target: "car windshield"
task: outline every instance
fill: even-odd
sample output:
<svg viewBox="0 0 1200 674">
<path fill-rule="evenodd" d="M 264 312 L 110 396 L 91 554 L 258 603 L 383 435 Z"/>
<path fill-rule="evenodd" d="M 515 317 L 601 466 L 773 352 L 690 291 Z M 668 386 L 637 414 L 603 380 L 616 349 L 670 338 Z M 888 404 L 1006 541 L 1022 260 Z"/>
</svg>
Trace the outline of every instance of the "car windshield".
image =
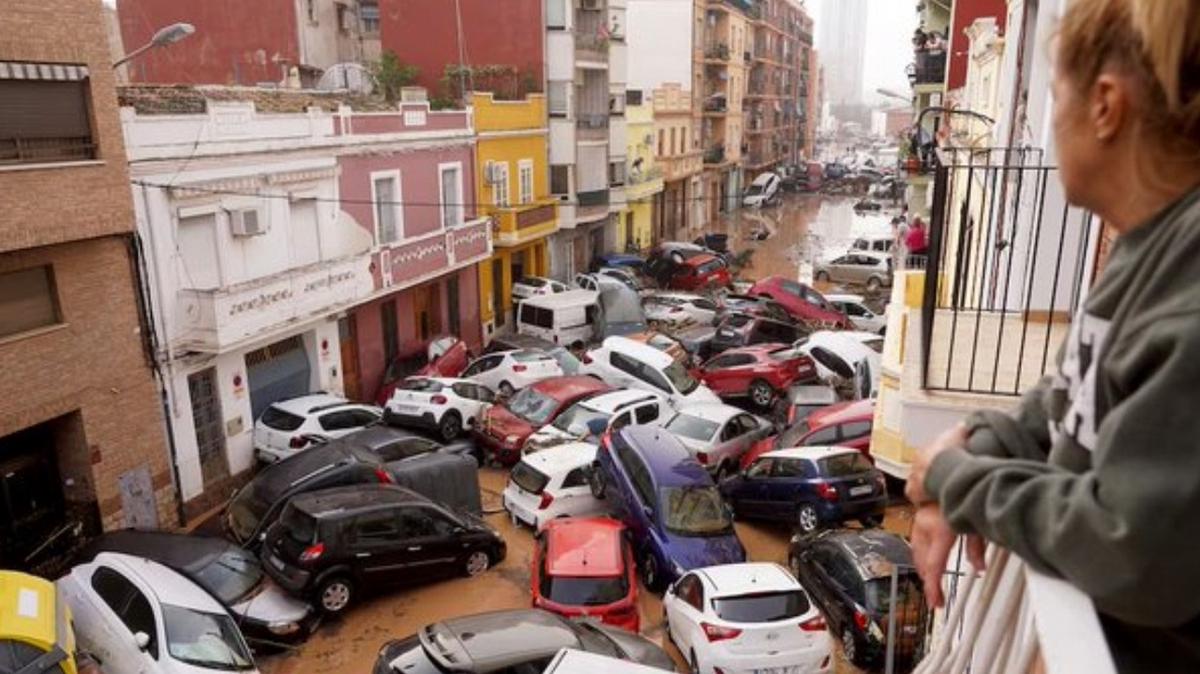
<svg viewBox="0 0 1200 674">
<path fill-rule="evenodd" d="M 763 193 L 764 187 L 762 184 L 757 183 L 753 183 L 746 192 L 746 196 L 755 196 Z"/>
<path fill-rule="evenodd" d="M 732 521 L 717 488 L 711 485 L 667 488 L 663 490 L 663 499 L 666 505 L 665 518 L 665 525 L 668 530 L 681 536 L 711 536 L 732 533 Z"/>
<path fill-rule="evenodd" d="M 775 448 L 789 448 L 799 446 L 801 440 L 809 431 L 809 426 L 806 421 L 802 421 L 787 428 L 778 436 L 775 444 Z"/>
<path fill-rule="evenodd" d="M 684 413 L 677 413 L 664 427 L 673 434 L 697 441 L 710 441 L 720 427 L 718 423 Z"/>
<path fill-rule="evenodd" d="M 230 503 L 228 522 L 238 540 L 242 542 L 249 540 L 257 528 L 262 518 L 270 508 L 274 500 L 260 482 L 251 482 L 238 492 Z"/>
<path fill-rule="evenodd" d="M 571 606 L 600 606 L 610 604 L 621 600 L 628 596 L 629 590 L 628 579 L 623 575 L 607 577 L 589 577 L 551 576 L 543 567 L 541 576 L 539 589 L 542 595 L 555 603 Z"/>
<path fill-rule="evenodd" d="M 606 425 L 612 415 L 586 407 L 581 403 L 576 403 L 563 412 L 553 423 L 553 427 L 564 432 L 569 432 L 572 426 L 578 424 L 589 427 L 591 421 L 603 421 Z"/>
<path fill-rule="evenodd" d="M 722 263 L 720 259 L 714 259 L 701 265 L 697 268 L 698 273 L 711 273 L 716 271 L 722 267 Z"/>
<path fill-rule="evenodd" d="M 235 604 L 248 595 L 254 592 L 262 582 L 263 571 L 256 557 L 239 548 L 231 547 L 195 574 L 196 582 L 210 592 L 223 604 L 227 606 Z"/>
<path fill-rule="evenodd" d="M 244 671 L 254 669 L 254 663 L 235 623 L 228 615 L 204 612 L 168 604 L 162 604 L 162 612 L 165 629 L 168 653 L 175 659 L 194 666 L 227 671 Z"/>
<path fill-rule="evenodd" d="M 697 389 L 699 383 L 680 362 L 673 362 L 661 370 L 670 381 L 670 382 L 679 393 L 686 395 Z"/>
<path fill-rule="evenodd" d="M 405 380 L 399 384 L 397 388 L 408 391 L 431 392 L 436 392 L 440 391 L 444 388 L 441 383 L 430 379 L 422 378 L 411 378 Z"/>
<path fill-rule="evenodd" d="M 303 417 L 284 411 L 274 406 L 269 406 L 263 414 L 261 420 L 264 425 L 275 430 L 282 431 L 293 431 L 298 429 L 305 421 Z"/>
<path fill-rule="evenodd" d="M 316 540 L 317 520 L 309 514 L 295 507 L 293 502 L 288 502 L 280 516 L 281 528 L 290 539 L 303 546 L 308 546 Z"/>
<path fill-rule="evenodd" d="M 524 491 L 536 495 L 540 495 L 549 481 L 549 477 L 529 464 L 522 461 L 515 465 L 510 475 L 510 480 Z"/>
<path fill-rule="evenodd" d="M 921 620 L 924 604 L 921 584 L 917 576 L 903 574 L 898 576 L 895 596 L 898 600 L 898 605 L 902 608 L 899 623 L 911 623 Z M 890 577 L 869 580 L 865 585 L 867 606 L 869 610 L 877 614 L 885 614 L 890 612 L 893 603 L 892 598 L 892 582 Z"/>
<path fill-rule="evenodd" d="M 822 459 L 818 462 L 821 469 L 821 473 L 829 477 L 842 477 L 872 471 L 872 465 L 860 452 L 852 452 L 838 455 Z"/>
<path fill-rule="evenodd" d="M 558 401 L 532 388 L 525 388 L 516 394 L 508 404 L 509 411 L 530 423 L 537 426 L 545 425 L 558 406 Z"/>
<path fill-rule="evenodd" d="M 753 321 L 753 317 L 742 314 L 736 314 L 730 316 L 722 323 L 721 327 L 724 328 L 739 329 L 747 325 Z"/>
<path fill-rule="evenodd" d="M 808 612 L 810 608 L 809 600 L 802 589 L 778 592 L 761 593 L 732 597 L 719 597 L 712 600 L 713 610 L 721 620 L 737 623 L 763 623 L 794 619 Z"/>
<path fill-rule="evenodd" d="M 515 361 L 524 363 L 537 361 L 548 360 L 549 356 L 541 352 L 529 350 L 513 352 L 512 357 Z"/>
</svg>

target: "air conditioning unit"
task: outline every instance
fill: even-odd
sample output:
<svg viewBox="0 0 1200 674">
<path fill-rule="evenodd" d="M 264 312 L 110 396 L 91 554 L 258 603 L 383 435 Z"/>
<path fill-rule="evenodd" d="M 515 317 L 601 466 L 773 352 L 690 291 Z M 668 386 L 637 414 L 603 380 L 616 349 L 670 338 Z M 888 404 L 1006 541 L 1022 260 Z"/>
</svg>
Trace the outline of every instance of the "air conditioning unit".
<svg viewBox="0 0 1200 674">
<path fill-rule="evenodd" d="M 258 208 L 248 208 L 228 211 L 230 223 L 231 235 L 236 236 L 254 236 L 266 233 L 268 226 Z"/>
</svg>

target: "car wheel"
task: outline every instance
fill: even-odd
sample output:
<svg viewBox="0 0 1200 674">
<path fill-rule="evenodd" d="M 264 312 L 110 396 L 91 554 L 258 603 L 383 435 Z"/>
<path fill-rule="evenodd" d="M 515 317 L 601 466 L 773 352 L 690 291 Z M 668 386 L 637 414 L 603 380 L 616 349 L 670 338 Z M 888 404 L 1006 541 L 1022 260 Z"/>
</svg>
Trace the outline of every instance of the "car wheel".
<svg viewBox="0 0 1200 674">
<path fill-rule="evenodd" d="M 823 271 L 818 271 L 814 276 L 814 280 L 818 282 L 822 282 L 826 283 L 830 282 L 831 278 L 827 272 Z"/>
<path fill-rule="evenodd" d="M 866 528 L 877 528 L 882 526 L 884 519 L 883 515 L 876 514 L 859 518 L 860 523 Z"/>
<path fill-rule="evenodd" d="M 639 571 L 641 575 L 643 584 L 648 591 L 655 592 L 660 591 L 661 579 L 657 561 L 652 553 L 646 552 L 642 556 L 639 566 Z"/>
<path fill-rule="evenodd" d="M 439 424 L 439 431 L 443 439 L 448 442 L 457 438 L 462 432 L 462 423 L 461 418 L 457 412 L 451 411 L 444 414 Z"/>
<path fill-rule="evenodd" d="M 718 485 L 730 476 L 734 472 L 728 461 L 720 463 L 714 478 L 715 481 Z"/>
<path fill-rule="evenodd" d="M 881 290 L 882 286 L 882 281 L 877 277 L 871 277 L 867 282 L 866 287 L 869 293 L 873 294 L 877 294 Z"/>
<path fill-rule="evenodd" d="M 326 614 L 333 615 L 341 614 L 350 604 L 354 596 L 353 583 L 348 579 L 341 576 L 335 576 L 322 581 L 318 587 L 317 594 L 317 600 L 320 607 Z"/>
<path fill-rule="evenodd" d="M 760 408 L 768 408 L 774 400 L 775 392 L 773 388 L 765 381 L 761 379 L 757 379 L 750 383 L 749 392 L 750 396 L 753 403 Z"/>
<path fill-rule="evenodd" d="M 503 396 L 507 398 L 512 396 L 515 390 L 511 384 L 507 380 L 500 383 L 498 389 L 498 393 Z"/>
<path fill-rule="evenodd" d="M 805 534 L 811 534 L 818 530 L 820 524 L 817 512 L 814 506 L 807 504 L 802 506 L 798 509 L 797 518 L 797 524 L 800 531 Z"/>
<path fill-rule="evenodd" d="M 856 666 L 860 666 L 861 664 L 855 637 L 852 629 L 848 626 L 843 629 L 841 637 L 843 650 L 847 660 Z"/>
<path fill-rule="evenodd" d="M 589 473 L 588 477 L 589 489 L 593 497 L 599 500 L 603 500 L 606 495 L 606 480 L 601 469 L 597 466 L 593 466 Z"/>
<path fill-rule="evenodd" d="M 469 577 L 475 577 L 487 571 L 491 564 L 491 559 L 487 552 L 480 550 L 476 550 L 469 554 L 466 560 L 464 567 L 465 575 Z"/>
</svg>

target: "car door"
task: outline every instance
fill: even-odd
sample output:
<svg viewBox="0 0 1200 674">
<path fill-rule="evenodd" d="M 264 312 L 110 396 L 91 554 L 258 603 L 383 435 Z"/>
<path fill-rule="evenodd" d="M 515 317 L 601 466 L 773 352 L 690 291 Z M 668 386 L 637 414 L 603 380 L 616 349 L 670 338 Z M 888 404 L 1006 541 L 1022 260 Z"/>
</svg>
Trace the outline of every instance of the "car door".
<svg viewBox="0 0 1200 674">
<path fill-rule="evenodd" d="M 661 425 L 665 420 L 666 410 L 662 401 L 658 400 L 654 400 L 637 406 L 634 410 L 634 423 L 637 425 Z"/>
<path fill-rule="evenodd" d="M 107 648 L 109 658 L 103 664 L 107 671 L 120 672 L 144 673 L 161 671 L 157 661 L 165 655 L 161 641 L 160 620 L 146 593 L 137 584 L 118 569 L 101 564 L 97 566 L 88 582 L 99 601 L 94 603 L 96 614 L 104 624 L 103 630 L 107 637 L 112 639 Z M 136 646 L 135 635 L 141 631 L 150 639 L 145 649 L 141 650 Z"/>
<path fill-rule="evenodd" d="M 490 391 L 475 384 L 460 382 L 451 385 L 451 390 L 458 399 L 453 401 L 462 418 L 464 425 L 474 426 L 480 419 L 484 410 L 490 406 L 490 402 L 485 399 Z"/>
<path fill-rule="evenodd" d="M 852 255 L 843 255 L 832 260 L 827 263 L 830 278 L 833 282 L 840 283 L 847 283 L 850 275 L 848 269 Z"/>
<path fill-rule="evenodd" d="M 573 516 L 589 514 L 595 509 L 595 500 L 590 491 L 586 464 L 570 469 L 564 477 L 555 497 L 556 504 L 561 508 L 562 515 Z"/>
<path fill-rule="evenodd" d="M 771 492 L 772 473 L 777 460 L 769 457 L 761 457 L 753 462 L 740 478 L 741 481 L 735 496 L 739 513 L 758 517 L 769 516 Z"/>
<path fill-rule="evenodd" d="M 505 358 L 504 354 L 494 354 L 481 357 L 472 362 L 462 373 L 462 378 L 468 378 L 493 390 L 497 389 L 500 384 L 498 367 Z"/>
<path fill-rule="evenodd" d="M 708 361 L 703 367 L 704 381 L 717 395 L 733 395 L 745 393 L 749 384 L 746 365 L 754 363 L 754 358 L 748 354 L 722 354 Z"/>
<path fill-rule="evenodd" d="M 868 421 L 851 421 L 838 425 L 838 439 L 837 443 L 841 446 L 851 447 L 857 449 L 866 453 L 869 448 L 872 430 L 872 422 Z"/>
<path fill-rule="evenodd" d="M 385 508 L 358 514 L 351 519 L 345 532 L 349 560 L 361 584 L 367 587 L 392 585 L 414 573 L 409 552 L 405 548 L 405 543 L 397 508 Z"/>
<path fill-rule="evenodd" d="M 805 459 L 791 458 L 780 458 L 775 461 L 764 506 L 767 513 L 776 519 L 791 520 L 795 515 L 797 503 L 803 499 L 805 479 L 811 477 L 808 463 Z"/>
<path fill-rule="evenodd" d="M 415 504 L 401 507 L 399 512 L 405 555 L 408 562 L 407 571 L 415 579 L 428 579 L 450 575 L 458 571 L 458 561 L 467 551 L 469 544 L 461 540 L 455 533 L 459 525 L 451 520 L 436 507 L 426 504 Z"/>
<path fill-rule="evenodd" d="M 762 436 L 762 428 L 756 419 L 750 414 L 743 413 L 735 416 L 727 422 L 726 426 L 729 430 L 728 439 L 722 442 L 721 453 L 722 457 L 727 457 L 736 462 L 750 447 L 758 439 Z"/>
<path fill-rule="evenodd" d="M 705 325 L 711 325 L 715 319 L 720 308 L 714 302 L 705 298 L 697 298 L 691 301 L 690 311 L 694 319 L 699 323 Z"/>
<path fill-rule="evenodd" d="M 704 592 L 703 585 L 696 573 L 688 573 L 677 582 L 672 590 L 668 608 L 668 623 L 674 643 L 682 653 L 691 653 L 698 638 L 703 639 L 701 623 L 704 615 Z"/>
</svg>

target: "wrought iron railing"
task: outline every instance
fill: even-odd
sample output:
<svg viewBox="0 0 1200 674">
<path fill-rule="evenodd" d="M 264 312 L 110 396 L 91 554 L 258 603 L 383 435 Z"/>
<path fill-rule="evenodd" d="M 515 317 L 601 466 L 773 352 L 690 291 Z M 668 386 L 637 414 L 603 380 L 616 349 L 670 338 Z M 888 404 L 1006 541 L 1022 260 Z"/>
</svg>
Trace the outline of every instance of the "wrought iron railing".
<svg viewBox="0 0 1200 674">
<path fill-rule="evenodd" d="M 1018 396 L 1048 371 L 1067 324 L 1093 277 L 1099 226 L 1088 213 L 1068 206 L 1054 167 L 1042 164 L 1042 152 L 1033 148 L 938 149 L 934 170 L 931 225 L 929 229 L 922 317 L 924 389 Z"/>
<path fill-rule="evenodd" d="M 92 138 L 88 136 L 78 137 L 16 138 L 0 138 L 0 165 L 7 164 L 48 163 L 91 160 L 96 157 L 96 146 Z"/>
<path fill-rule="evenodd" d="M 915 62 L 909 65 L 907 74 L 911 84 L 936 84 L 944 82 L 946 66 L 946 55 L 945 51 L 933 52 L 920 50 L 915 52 Z"/>
</svg>

